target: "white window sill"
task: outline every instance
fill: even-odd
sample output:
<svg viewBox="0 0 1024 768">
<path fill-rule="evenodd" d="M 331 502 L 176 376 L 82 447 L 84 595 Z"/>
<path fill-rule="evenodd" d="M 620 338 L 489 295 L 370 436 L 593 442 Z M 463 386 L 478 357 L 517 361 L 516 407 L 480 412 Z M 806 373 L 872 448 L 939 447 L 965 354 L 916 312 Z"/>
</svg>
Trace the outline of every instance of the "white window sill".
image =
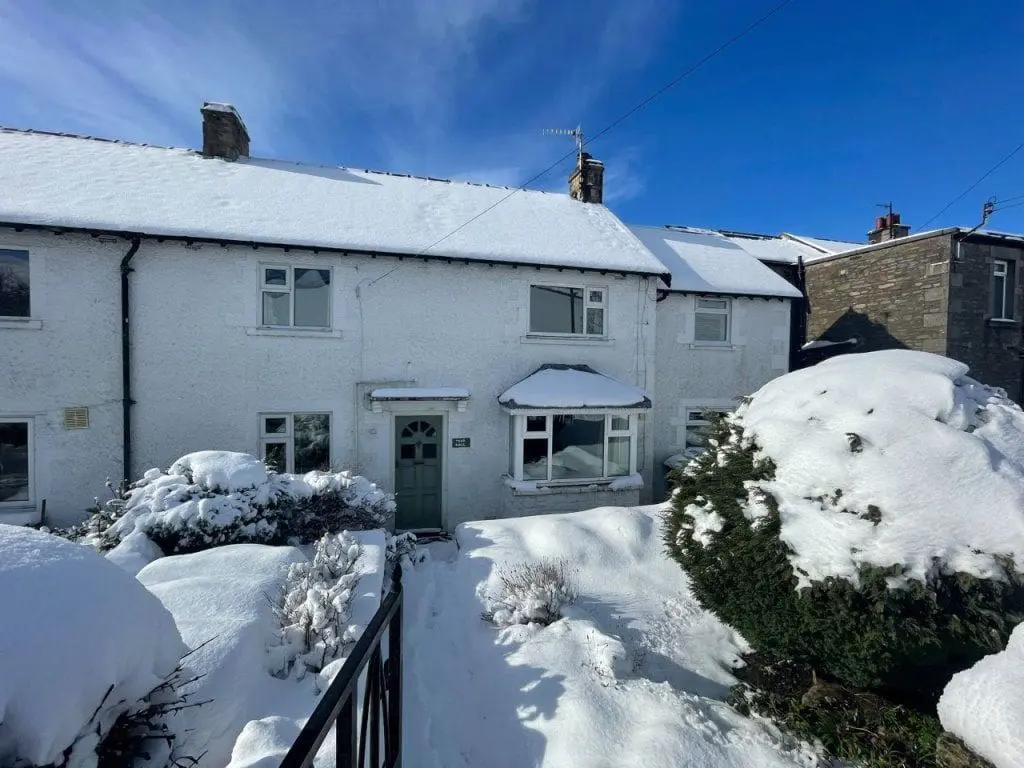
<svg viewBox="0 0 1024 768">
<path fill-rule="evenodd" d="M 989 325 L 995 326 L 1014 327 L 1020 324 L 1015 319 L 1005 318 L 993 318 L 988 319 Z"/>
<path fill-rule="evenodd" d="M 520 337 L 520 342 L 526 344 L 582 345 L 603 346 L 614 346 L 614 339 L 609 338 L 570 334 L 564 335 L 546 335 L 528 334 Z"/>
<path fill-rule="evenodd" d="M 692 349 L 726 351 L 731 351 L 741 348 L 737 345 L 729 343 L 703 342 L 694 341 L 687 346 Z"/>
<path fill-rule="evenodd" d="M 21 330 L 40 330 L 42 327 L 42 320 L 37 320 L 14 318 L 0 318 L 0 329 Z"/>
<path fill-rule="evenodd" d="M 320 329 L 261 327 L 248 327 L 244 329 L 248 336 L 287 337 L 318 338 L 329 338 L 338 339 L 342 338 L 342 331 L 333 329 Z"/>
<path fill-rule="evenodd" d="M 565 495 L 601 492 L 627 492 L 637 490 L 643 487 L 643 482 L 639 475 L 603 479 L 585 480 L 577 482 L 560 482 L 517 480 L 505 475 L 505 485 L 511 489 L 514 496 L 550 495 L 557 494 Z M 625 481 L 630 481 L 623 487 L 611 488 L 616 482 L 621 484 Z"/>
</svg>

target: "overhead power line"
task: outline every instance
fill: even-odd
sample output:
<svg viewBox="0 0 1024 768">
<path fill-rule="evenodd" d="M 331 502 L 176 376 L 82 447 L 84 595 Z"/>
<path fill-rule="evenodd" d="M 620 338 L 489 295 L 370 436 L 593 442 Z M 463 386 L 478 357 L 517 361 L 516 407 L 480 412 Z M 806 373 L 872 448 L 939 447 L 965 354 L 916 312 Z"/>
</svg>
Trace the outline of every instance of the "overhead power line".
<svg viewBox="0 0 1024 768">
<path fill-rule="evenodd" d="M 649 95 L 603 128 L 591 137 L 580 143 L 578 152 L 611 131 L 623 122 L 658 98 L 776 15 L 794 0 L 782 0 L 769 10 L 707 54 L 666 84 Z M 520 191 L 538 180 L 557 167 L 566 160 L 577 155 L 577 150 L 572 150 L 559 158 L 553 163 L 524 182 L 518 187 L 511 189 L 508 193 L 420 251 L 418 255 L 424 254 L 497 207 Z"/>
<path fill-rule="evenodd" d="M 984 173 L 973 183 L 930 218 L 921 225 L 922 230 L 926 228 L 929 224 L 938 218 L 950 208 L 966 196 L 978 186 L 987 178 L 1011 159 L 1024 148 L 1024 141 L 1001 159 Z"/>
</svg>

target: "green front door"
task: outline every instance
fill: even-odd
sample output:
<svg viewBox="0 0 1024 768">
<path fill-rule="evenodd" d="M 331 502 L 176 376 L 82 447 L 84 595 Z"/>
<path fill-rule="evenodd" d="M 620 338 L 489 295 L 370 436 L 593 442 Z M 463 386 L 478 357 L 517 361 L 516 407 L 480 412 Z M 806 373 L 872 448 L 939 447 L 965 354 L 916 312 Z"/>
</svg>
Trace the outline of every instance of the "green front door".
<svg viewBox="0 0 1024 768">
<path fill-rule="evenodd" d="M 404 416 L 395 418 L 395 485 L 398 508 L 395 527 L 401 530 L 440 529 L 442 525 L 441 514 L 441 491 L 443 440 L 441 415 L 428 416 Z"/>
</svg>

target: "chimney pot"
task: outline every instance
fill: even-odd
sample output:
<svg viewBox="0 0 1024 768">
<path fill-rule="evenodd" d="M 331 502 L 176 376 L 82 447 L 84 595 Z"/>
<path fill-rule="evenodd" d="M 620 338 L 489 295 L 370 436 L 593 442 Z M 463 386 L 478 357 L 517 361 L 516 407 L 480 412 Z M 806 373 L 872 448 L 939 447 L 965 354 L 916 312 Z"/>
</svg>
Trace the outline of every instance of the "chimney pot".
<svg viewBox="0 0 1024 768">
<path fill-rule="evenodd" d="M 201 112 L 203 119 L 203 155 L 207 157 L 216 157 L 230 161 L 249 156 L 249 135 L 238 111 L 231 104 L 212 102 L 204 102 Z"/>
<path fill-rule="evenodd" d="M 868 244 L 875 244 L 904 237 L 910 234 L 911 226 L 900 224 L 900 214 L 894 212 L 883 216 L 877 217 L 875 221 L 875 227 L 872 231 L 868 233 Z"/>
<path fill-rule="evenodd" d="M 582 152 L 578 155 L 576 166 L 569 179 L 569 191 L 572 198 L 581 202 L 603 204 L 603 183 L 604 163 L 593 158 L 589 153 Z"/>
</svg>

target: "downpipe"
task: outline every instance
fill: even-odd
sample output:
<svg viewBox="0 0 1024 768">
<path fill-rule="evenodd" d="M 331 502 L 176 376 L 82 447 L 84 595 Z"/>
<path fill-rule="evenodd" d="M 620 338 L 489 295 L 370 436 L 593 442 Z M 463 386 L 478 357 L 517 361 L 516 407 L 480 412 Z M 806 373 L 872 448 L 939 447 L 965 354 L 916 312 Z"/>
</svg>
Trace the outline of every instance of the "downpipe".
<svg viewBox="0 0 1024 768">
<path fill-rule="evenodd" d="M 134 237 L 129 248 L 120 262 L 121 288 L 122 396 L 122 444 L 123 448 L 122 465 L 123 483 L 127 484 L 130 480 L 132 452 L 131 429 L 131 408 L 134 403 L 131 390 L 130 288 L 129 276 L 134 270 L 130 265 L 140 246 L 140 237 Z"/>
</svg>

